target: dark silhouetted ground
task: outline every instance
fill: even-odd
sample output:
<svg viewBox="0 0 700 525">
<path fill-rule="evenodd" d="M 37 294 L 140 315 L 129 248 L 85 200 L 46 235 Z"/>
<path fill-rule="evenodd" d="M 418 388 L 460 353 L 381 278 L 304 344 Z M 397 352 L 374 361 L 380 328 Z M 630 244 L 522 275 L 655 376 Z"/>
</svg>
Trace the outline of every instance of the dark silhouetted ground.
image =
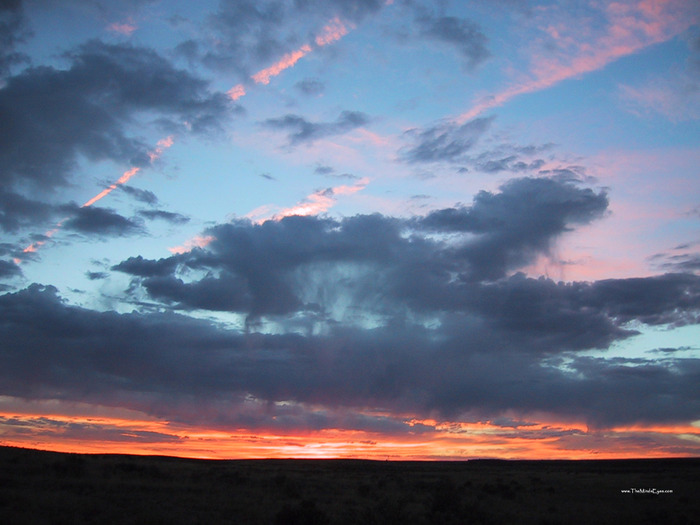
<svg viewBox="0 0 700 525">
<path fill-rule="evenodd" d="M 692 524 L 700 520 L 700 458 L 684 459 L 592 461 L 507 461 L 485 460 L 462 462 L 381 462 L 357 460 L 261 460 L 213 461 L 158 457 L 64 454 L 5 447 L 0 447 L 0 523 L 11 524 L 113 523 L 154 524 L 196 523 L 325 524 L 486 524 L 490 523 L 549 524 Z M 640 491 L 647 488 L 658 493 Z"/>
</svg>

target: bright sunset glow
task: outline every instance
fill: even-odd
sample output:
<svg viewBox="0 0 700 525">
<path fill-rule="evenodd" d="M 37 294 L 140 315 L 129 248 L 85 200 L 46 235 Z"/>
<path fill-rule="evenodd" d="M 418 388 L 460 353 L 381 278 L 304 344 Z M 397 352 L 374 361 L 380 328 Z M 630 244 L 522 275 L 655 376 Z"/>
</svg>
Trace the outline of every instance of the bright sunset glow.
<svg viewBox="0 0 700 525">
<path fill-rule="evenodd" d="M 0 342 L 0 444 L 70 452 L 112 452 L 209 458 L 578 459 L 700 456 L 700 11 L 695 0 L 469 2 L 361 0 L 293 2 L 206 0 L 202 2 L 20 2 L 0 7 L 0 100 L 5 134 L 0 134 Z"/>
</svg>

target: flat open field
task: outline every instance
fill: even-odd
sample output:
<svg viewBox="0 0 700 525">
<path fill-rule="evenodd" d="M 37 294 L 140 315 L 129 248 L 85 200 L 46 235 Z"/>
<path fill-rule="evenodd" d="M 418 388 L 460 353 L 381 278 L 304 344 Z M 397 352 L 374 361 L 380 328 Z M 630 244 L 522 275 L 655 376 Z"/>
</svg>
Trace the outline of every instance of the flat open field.
<svg viewBox="0 0 700 525">
<path fill-rule="evenodd" d="M 178 523 L 345 524 L 510 523 L 533 524 L 580 523 L 607 524 L 632 523 L 667 524 L 698 523 L 700 512 L 700 458 L 686 459 L 589 461 L 507 461 L 485 460 L 462 462 L 381 462 L 357 460 L 263 460 L 213 461 L 158 457 L 64 454 L 5 447 L 0 447 L 0 523 L 16 524 L 31 523 L 130 523 L 169 524 Z"/>
</svg>

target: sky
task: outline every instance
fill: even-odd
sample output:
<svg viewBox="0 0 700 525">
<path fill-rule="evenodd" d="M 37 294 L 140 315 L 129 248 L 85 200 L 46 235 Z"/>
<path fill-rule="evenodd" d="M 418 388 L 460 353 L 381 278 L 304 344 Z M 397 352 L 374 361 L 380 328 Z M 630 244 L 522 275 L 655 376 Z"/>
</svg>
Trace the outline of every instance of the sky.
<svg viewBox="0 0 700 525">
<path fill-rule="evenodd" d="M 431 1 L 419 0 L 121 0 L 2 0 L 0 9 L 0 444 L 71 452 L 118 452 L 211 458 L 332 457 L 387 459 L 555 459 L 699 456 L 700 448 L 700 6 L 696 0 Z"/>
</svg>

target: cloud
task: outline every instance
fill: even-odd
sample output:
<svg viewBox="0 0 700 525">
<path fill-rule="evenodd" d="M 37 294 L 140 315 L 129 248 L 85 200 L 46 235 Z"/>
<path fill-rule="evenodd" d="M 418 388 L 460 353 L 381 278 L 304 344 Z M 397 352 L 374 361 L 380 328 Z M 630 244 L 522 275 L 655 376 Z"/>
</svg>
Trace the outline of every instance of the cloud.
<svg viewBox="0 0 700 525">
<path fill-rule="evenodd" d="M 147 204 L 154 205 L 158 203 L 158 198 L 153 192 L 146 190 L 139 189 L 132 186 L 124 185 L 123 184 L 118 186 L 124 192 L 138 201 Z"/>
<path fill-rule="evenodd" d="M 300 143 L 311 143 L 318 139 L 346 133 L 352 130 L 366 125 L 370 122 L 370 118 L 366 114 L 355 111 L 343 111 L 334 122 L 312 122 L 299 115 L 289 114 L 279 118 L 268 119 L 262 124 L 271 129 L 289 131 L 288 138 L 290 145 L 296 145 Z"/>
<path fill-rule="evenodd" d="M 474 274 L 482 278 L 499 278 L 511 269 L 522 268 L 534 259 L 537 253 L 548 254 L 553 240 L 576 224 L 586 224 L 602 216 L 608 205 L 607 195 L 603 192 L 596 194 L 590 189 L 582 189 L 573 184 L 545 178 L 536 179 L 527 178 L 512 180 L 503 185 L 499 194 L 481 191 L 475 198 L 471 208 L 453 208 L 432 212 L 421 221 L 421 225 L 439 231 L 449 231 L 480 234 L 462 254 L 472 263 Z"/>
<path fill-rule="evenodd" d="M 149 164 L 148 147 L 139 140 L 128 135 L 127 131 L 141 114 L 153 112 L 159 114 L 179 131 L 186 126 L 195 132 L 204 132 L 217 126 L 228 113 L 227 98 L 222 94 L 211 94 L 205 82 L 182 70 L 175 69 L 170 63 L 149 49 L 91 41 L 65 56 L 71 67 L 61 70 L 46 66 L 30 68 L 10 78 L 0 92 L 0 108 L 3 114 L 3 129 L 0 135 L 0 161 L 3 165 L 2 180 L 5 185 L 28 183 L 47 190 L 67 183 L 79 157 L 95 160 L 108 159 L 140 167 Z"/>
<path fill-rule="evenodd" d="M 133 32 L 139 28 L 131 21 L 122 23 L 115 22 L 109 25 L 107 29 L 112 32 L 126 36 L 131 36 Z"/>
<path fill-rule="evenodd" d="M 476 23 L 468 20 L 451 16 L 442 16 L 436 17 L 426 14 L 416 18 L 420 35 L 425 38 L 453 46 L 463 60 L 465 69 L 472 70 L 491 55 L 486 46 L 488 40 Z"/>
<path fill-rule="evenodd" d="M 418 163 L 448 161 L 459 161 L 467 152 L 471 150 L 478 140 L 489 128 L 493 120 L 493 116 L 488 118 L 478 118 L 460 125 L 450 122 L 440 123 L 425 129 L 412 129 L 405 134 L 414 145 L 404 147 L 399 153 L 400 158 L 409 163 Z"/>
<path fill-rule="evenodd" d="M 156 219 L 163 220 L 172 224 L 185 224 L 190 221 L 190 218 L 181 214 L 177 213 L 160 210 L 143 210 L 138 212 L 140 216 L 150 220 L 154 220 Z"/>
<path fill-rule="evenodd" d="M 549 88 L 565 80 L 598 70 L 614 61 L 637 52 L 647 47 L 670 39 L 686 30 L 698 20 L 695 3 L 682 0 L 655 2 L 640 0 L 628 2 L 615 2 L 598 5 L 590 4 L 584 7 L 585 17 L 577 10 L 554 5 L 539 11 L 540 21 L 537 16 L 533 18 L 537 32 L 528 40 L 535 45 L 527 48 L 532 53 L 526 60 L 530 62 L 529 71 L 510 86 L 487 96 L 477 102 L 468 110 L 455 119 L 457 123 L 470 121 L 485 111 L 502 105 L 515 97 Z"/>
<path fill-rule="evenodd" d="M 85 273 L 85 275 L 89 280 L 101 280 L 105 279 L 110 275 L 106 272 L 95 272 L 89 271 Z"/>
<path fill-rule="evenodd" d="M 12 262 L 3 260 L 0 259 L 0 279 L 6 279 L 22 275 L 21 270 L 18 265 Z"/>
<path fill-rule="evenodd" d="M 69 206 L 62 207 L 70 216 L 60 224 L 65 229 L 88 235 L 99 235 L 122 236 L 129 235 L 142 232 L 142 226 L 133 220 L 125 218 L 111 209 L 94 206 L 85 207 Z"/>
<path fill-rule="evenodd" d="M 110 268 L 113 270 L 124 272 L 137 276 L 145 277 L 166 276 L 172 273 L 178 264 L 178 260 L 174 258 L 162 259 L 156 261 L 144 259 L 142 256 L 136 256 L 128 259 Z"/>
<path fill-rule="evenodd" d="M 496 417 L 517 414 L 548 413 L 601 428 L 624 424 L 696 420 L 700 402 L 696 384 L 700 377 L 700 360 L 691 358 L 642 359 L 596 358 L 567 353 L 572 341 L 589 344 L 616 323 L 615 319 L 580 307 L 567 312 L 551 301 L 566 296 L 575 303 L 577 290 L 597 294 L 594 288 L 580 282 L 576 291 L 550 281 L 518 278 L 501 282 L 486 307 L 460 315 L 444 315 L 432 329 L 410 321 L 400 326 L 385 324 L 370 329 L 338 324 L 323 334 L 244 333 L 172 313 L 126 314 L 99 312 L 66 304 L 53 288 L 34 284 L 21 291 L 0 296 L 0 335 L 4 341 L 0 361 L 0 395 L 40 400 L 49 397 L 127 408 L 189 424 L 248 429 L 313 428 L 343 428 L 386 429 L 392 426 L 395 433 L 411 431 L 400 416 L 386 419 L 386 411 L 421 417 Z M 548 338 L 549 328 L 535 323 L 535 331 L 511 324 L 524 314 L 534 316 L 521 322 L 557 321 L 548 317 L 551 306 L 557 307 L 555 315 L 574 315 Z M 699 296 L 700 278 L 690 277 L 682 292 Z M 509 304 L 512 298 L 528 303 L 525 309 Z M 627 334 L 612 330 L 607 337 L 613 340 Z M 601 323 L 575 323 L 599 317 Z"/>
<path fill-rule="evenodd" d="M 308 78 L 303 80 L 296 83 L 295 88 L 305 95 L 312 96 L 319 96 L 323 94 L 325 87 L 323 83 L 316 79 L 312 79 Z"/>
<path fill-rule="evenodd" d="M 16 47 L 18 43 L 22 42 L 27 35 L 26 25 L 20 0 L 12 0 L 8 1 L 3 1 L 0 5 L 0 80 L 10 72 L 12 66 L 18 64 L 28 62 L 28 57 L 22 53 L 16 51 Z"/>
<path fill-rule="evenodd" d="M 235 71 L 245 78 L 282 56 L 289 56 L 287 63 L 294 56 L 310 52 L 312 43 L 320 47 L 335 41 L 348 31 L 343 21 L 353 24 L 359 23 L 369 16 L 379 11 L 384 4 L 378 0 L 336 0 L 332 1 L 300 0 L 294 2 L 238 0 L 220 2 L 218 11 L 210 17 L 209 23 L 216 37 L 212 42 L 196 42 L 181 50 L 190 54 L 199 52 L 203 63 L 211 68 Z M 307 42 L 308 34 L 315 35 Z"/>
<path fill-rule="evenodd" d="M 53 205 L 40 201 L 30 199 L 16 193 L 4 189 L 0 189 L 0 226 L 5 232 L 14 233 L 23 227 L 28 226 L 47 221 L 57 212 Z"/>
<path fill-rule="evenodd" d="M 181 253 L 158 263 L 142 261 L 131 271 L 127 262 L 115 268 L 143 278 L 143 263 L 162 268 L 167 260 L 172 276 L 160 271 L 156 279 L 142 282 L 144 288 L 153 298 L 177 303 L 182 308 L 220 309 L 222 302 L 214 299 L 207 304 L 205 290 L 217 289 L 217 293 L 228 294 L 232 310 L 254 318 L 261 316 L 336 309 L 339 298 L 316 296 L 332 282 L 349 282 L 344 275 L 356 275 L 353 293 L 381 295 L 389 300 L 407 304 L 430 313 L 460 304 L 468 282 L 499 279 L 533 262 L 538 255 L 548 253 L 556 239 L 576 225 L 588 223 L 602 216 L 608 205 L 606 194 L 551 179 L 517 179 L 504 185 L 499 193 L 480 192 L 471 206 L 442 209 L 419 218 L 400 219 L 378 215 L 360 215 L 340 220 L 288 213 L 279 214 L 277 220 L 255 223 L 242 219 L 207 229 L 203 234 L 210 240 L 202 249 Z M 211 276 L 200 282 L 186 282 L 174 272 L 182 266 L 208 272 Z M 309 272 L 317 276 L 307 283 L 303 277 Z M 332 286 L 347 293 L 342 284 Z M 220 273 L 219 287 L 214 286 Z"/>
<path fill-rule="evenodd" d="M 317 215 L 325 212 L 335 204 L 338 196 L 354 194 L 364 189 L 369 182 L 369 178 L 360 179 L 353 186 L 344 185 L 316 190 L 297 204 L 289 208 L 279 210 L 270 216 L 271 207 L 265 206 L 252 211 L 246 217 L 259 223 L 269 219 L 275 220 L 279 220 L 289 216 L 302 216 Z"/>
</svg>

